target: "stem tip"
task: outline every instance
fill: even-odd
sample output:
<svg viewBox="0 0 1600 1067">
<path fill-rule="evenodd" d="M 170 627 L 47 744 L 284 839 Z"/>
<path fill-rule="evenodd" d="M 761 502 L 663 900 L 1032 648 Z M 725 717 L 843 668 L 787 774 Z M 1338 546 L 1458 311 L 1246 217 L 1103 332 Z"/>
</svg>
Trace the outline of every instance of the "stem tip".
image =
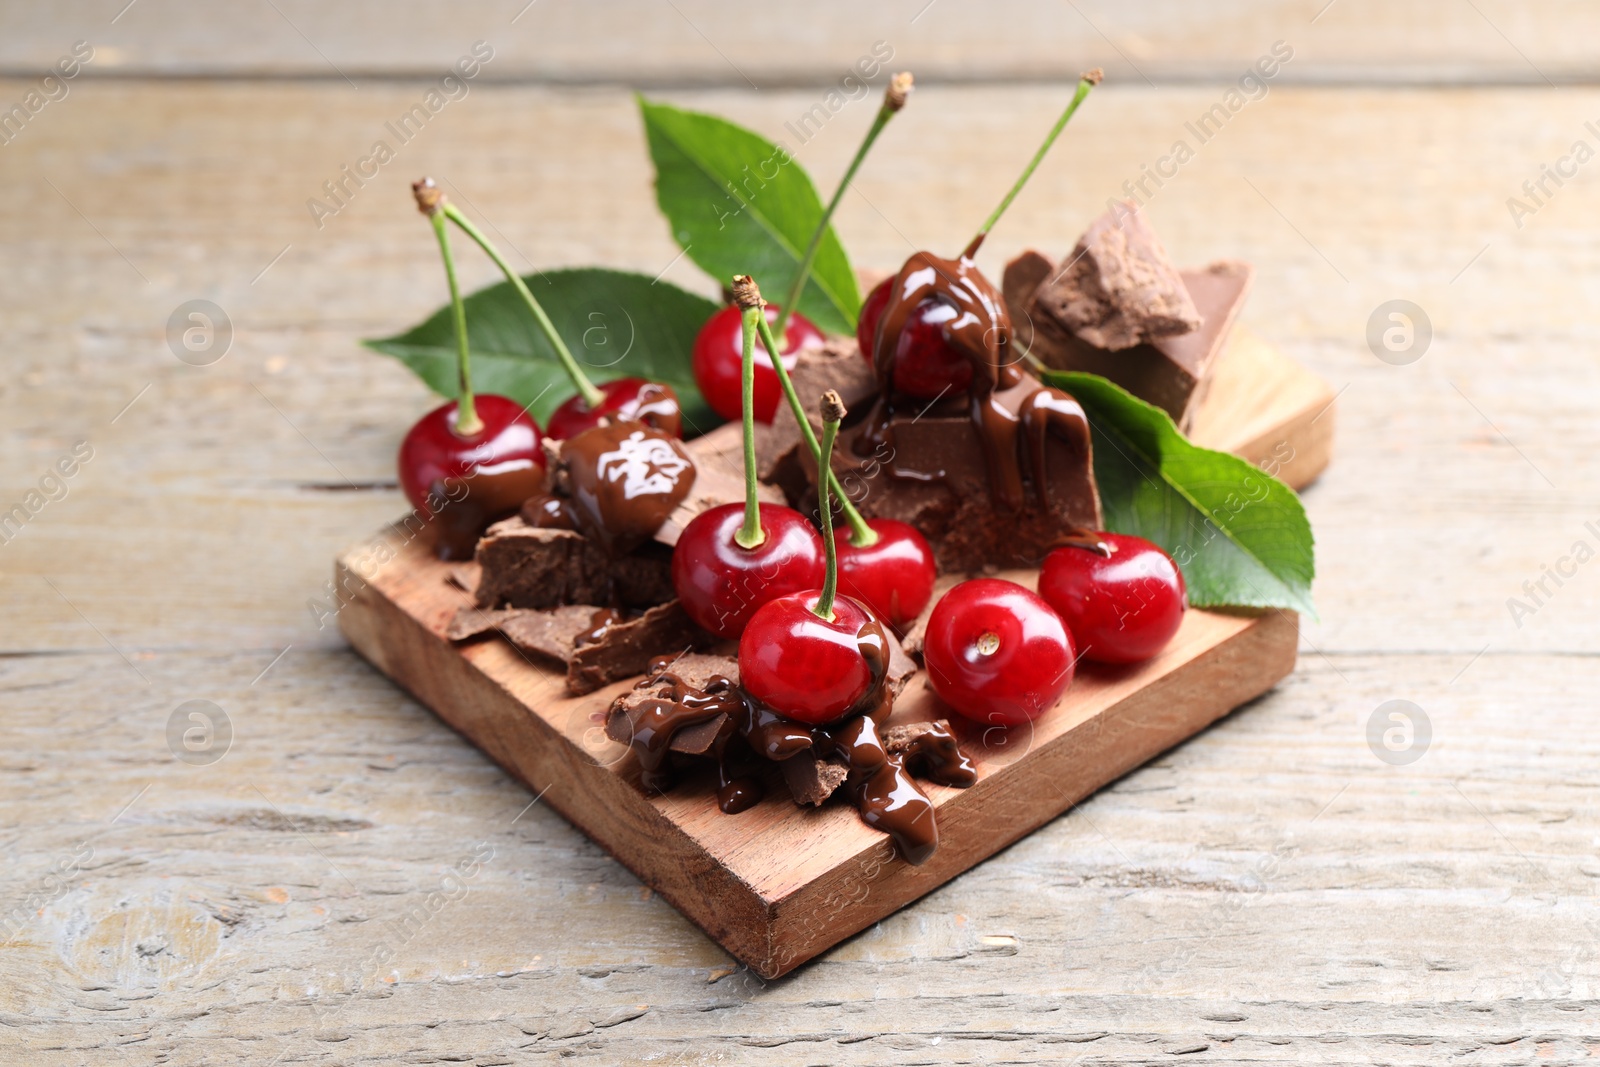
<svg viewBox="0 0 1600 1067">
<path fill-rule="evenodd" d="M 820 402 L 820 413 L 824 423 L 836 423 L 842 421 L 847 410 L 838 391 L 830 389 L 822 394 Z"/>
<path fill-rule="evenodd" d="M 905 106 L 908 97 L 914 87 L 914 81 L 912 73 L 908 71 L 896 73 L 891 79 L 886 90 L 884 100 L 884 107 L 891 112 L 897 112 Z"/>
<path fill-rule="evenodd" d="M 735 275 L 732 280 L 732 291 L 734 303 L 742 309 L 759 308 L 766 306 L 759 288 L 753 277 L 746 275 Z"/>
<path fill-rule="evenodd" d="M 445 195 L 430 177 L 424 177 L 412 183 L 412 188 L 419 212 L 430 218 L 442 210 L 445 199 Z"/>
<path fill-rule="evenodd" d="M 1102 68 L 1096 67 L 1080 75 L 1080 80 L 1088 82 L 1092 85 L 1097 85 L 1102 82 L 1104 75 Z"/>
</svg>

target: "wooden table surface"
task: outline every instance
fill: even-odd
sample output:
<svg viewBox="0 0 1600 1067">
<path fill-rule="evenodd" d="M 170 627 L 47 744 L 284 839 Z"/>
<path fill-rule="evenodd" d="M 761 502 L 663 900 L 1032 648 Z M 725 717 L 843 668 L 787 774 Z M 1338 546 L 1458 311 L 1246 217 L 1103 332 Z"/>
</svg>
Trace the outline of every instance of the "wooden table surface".
<svg viewBox="0 0 1600 1067">
<path fill-rule="evenodd" d="M 990 241 L 988 266 L 1031 244 L 1057 254 L 1275 39 L 1295 41 L 1305 61 L 1244 108 L 1147 205 L 1177 261 L 1241 256 L 1260 271 L 1244 322 L 1341 388 L 1335 465 L 1304 496 L 1318 537 L 1320 621 L 1305 623 L 1300 670 L 1279 688 L 962 877 L 784 979 L 763 984 L 346 647 L 313 613 L 336 552 L 402 511 L 392 460 L 401 433 L 434 402 L 406 371 L 356 342 L 410 324 L 443 300 L 440 270 L 405 183 L 431 172 L 528 267 L 597 263 L 640 270 L 709 292 L 655 214 L 642 138 L 616 42 L 564 6 L 476 5 L 402 55 L 301 3 L 187 21 L 161 0 L 113 15 L 120 3 L 9 10 L 0 103 L 20 100 L 76 38 L 102 40 L 100 59 L 0 148 L 0 507 L 35 511 L 0 556 L 0 1061 L 36 1064 L 728 1062 L 849 1064 L 1236 1061 L 1521 1063 L 1578 1061 L 1600 1048 L 1597 667 L 1600 524 L 1600 382 L 1591 302 L 1600 297 L 1600 182 L 1573 161 L 1517 224 L 1506 202 L 1583 142 L 1600 148 L 1600 90 L 1569 83 L 1593 68 L 1593 26 L 1572 6 L 1341 4 L 1230 4 L 1185 53 L 1171 3 L 1130 15 L 1087 1 L 1056 17 L 1069 73 L 1107 56 L 1114 71 Z M 1070 90 L 1062 84 L 992 83 L 993 56 L 959 60 L 972 9 L 932 7 L 893 64 L 939 71 L 885 135 L 838 220 L 858 264 L 891 267 L 915 247 L 957 248 L 1002 191 Z M 765 71 L 773 46 L 686 3 L 666 52 L 634 46 L 666 97 L 781 136 L 876 31 L 797 41 L 822 58 Z M 473 85 L 319 228 L 305 204 L 426 91 L 428 67 L 501 33 L 507 74 Z M 1370 316 L 1396 298 L 1424 308 L 1432 342 L 1409 364 L 1380 362 L 1366 341 Z M 226 310 L 232 346 L 205 367 L 175 359 L 168 317 L 196 298 Z M 841 172 L 872 107 L 853 103 L 796 153 L 825 186 Z M 1432 733 L 1396 765 L 1368 744 L 1369 720 L 1390 699 L 1421 706 Z M 233 736 L 223 759 L 178 760 L 192 700 L 224 710 Z M 1052 52 L 1029 33 L 1017 47 L 1037 74 Z M 544 17 L 556 72 L 534 63 Z M 468 283 L 491 281 L 488 265 L 464 255 Z"/>
</svg>

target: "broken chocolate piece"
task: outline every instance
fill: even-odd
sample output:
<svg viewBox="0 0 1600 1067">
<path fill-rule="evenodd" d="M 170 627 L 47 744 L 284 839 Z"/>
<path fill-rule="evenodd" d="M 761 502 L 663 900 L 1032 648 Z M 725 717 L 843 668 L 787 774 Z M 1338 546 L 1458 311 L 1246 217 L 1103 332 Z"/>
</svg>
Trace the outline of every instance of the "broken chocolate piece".
<svg viewBox="0 0 1600 1067">
<path fill-rule="evenodd" d="M 783 760 L 780 764 L 786 783 L 796 804 L 803 806 L 819 806 L 831 796 L 849 778 L 850 768 L 842 762 L 820 758 L 807 754 Z"/>
<path fill-rule="evenodd" d="M 1047 313 L 1088 345 L 1117 352 L 1147 342 L 1193 332 L 1201 326 L 1201 315 L 1157 236 L 1134 204 L 1128 201 L 1095 219 L 1077 243 L 1061 275 L 1036 288 L 1035 307 Z"/>
<path fill-rule="evenodd" d="M 947 786 L 966 788 L 977 781 L 977 772 L 972 760 L 961 750 L 948 721 L 942 719 L 901 724 L 889 727 L 883 734 L 884 744 L 890 755 L 901 757 L 906 768 L 913 774 Z"/>
<path fill-rule="evenodd" d="M 477 588 L 477 604 L 484 608 L 509 607 L 548 609 L 567 604 L 618 604 L 625 607 L 646 608 L 669 601 L 675 596 L 670 577 L 671 551 L 657 544 L 646 544 L 634 552 L 614 558 L 587 537 L 575 531 L 531 526 L 519 516 L 492 525 L 477 545 L 477 560 L 481 567 L 481 578 Z"/>
<path fill-rule="evenodd" d="M 1180 429 L 1187 432 L 1210 384 L 1210 372 L 1225 347 L 1231 330 L 1248 293 L 1254 270 L 1249 265 L 1235 261 L 1217 261 L 1202 269 L 1181 271 L 1179 276 L 1204 321 L 1196 331 L 1145 342 L 1118 352 L 1096 347 L 1078 337 L 1037 303 L 1039 264 L 1050 266 L 1049 277 L 1054 275 L 1054 264 L 1037 252 L 1027 252 L 1007 267 L 1005 295 L 1018 326 L 1018 340 L 1033 356 L 1052 369 L 1084 371 L 1106 377 L 1141 398 L 1169 412 Z"/>
<path fill-rule="evenodd" d="M 1048 417 L 1028 419 L 1030 406 L 1061 404 L 1069 415 L 1080 408 L 1064 394 L 1041 390 L 1037 380 L 1022 374 L 1017 384 L 992 394 L 991 401 L 1022 423 L 1015 445 L 1023 474 L 1025 506 L 1013 511 L 997 505 L 990 493 L 989 465 L 966 398 L 893 413 L 888 423 L 888 434 L 875 445 L 868 444 L 875 429 L 871 420 L 844 431 L 835 454 L 835 472 L 864 515 L 907 521 L 928 536 L 941 572 L 974 573 L 986 566 L 1035 566 L 1045 556 L 1064 527 L 1098 528 L 1102 523 L 1086 421 L 1072 434 L 1047 431 Z M 805 475 L 796 502 L 814 493 L 815 466 L 808 456 L 798 456 Z"/>
<path fill-rule="evenodd" d="M 789 374 L 798 396 L 815 398 L 830 388 L 839 394 L 847 408 L 864 413 L 877 394 L 877 383 L 871 366 L 862 356 L 853 338 L 828 337 L 822 346 L 801 349 Z M 777 480 L 778 466 L 796 449 L 804 446 L 801 431 L 787 404 L 782 403 L 771 424 L 757 424 L 756 447 L 759 477 L 768 481 Z M 807 417 L 815 434 L 820 438 L 822 426 L 817 413 L 808 409 Z"/>
<path fill-rule="evenodd" d="M 662 649 L 680 645 L 685 648 L 702 647 L 710 637 L 696 627 L 674 601 L 651 608 L 630 619 L 612 609 L 583 605 L 568 605 L 551 610 L 509 609 L 487 611 L 473 607 L 461 607 L 446 630 L 450 640 L 464 640 L 491 633 L 499 634 L 517 649 L 565 664 L 567 691 L 575 696 L 590 692 L 614 681 L 642 673 Z"/>
<path fill-rule="evenodd" d="M 650 426 L 630 421 L 596 426 L 564 441 L 555 478 L 557 487 L 571 500 L 571 518 L 577 528 L 613 556 L 628 553 L 650 539 L 689 492 L 696 479 L 696 467 L 679 440 Z"/>
</svg>

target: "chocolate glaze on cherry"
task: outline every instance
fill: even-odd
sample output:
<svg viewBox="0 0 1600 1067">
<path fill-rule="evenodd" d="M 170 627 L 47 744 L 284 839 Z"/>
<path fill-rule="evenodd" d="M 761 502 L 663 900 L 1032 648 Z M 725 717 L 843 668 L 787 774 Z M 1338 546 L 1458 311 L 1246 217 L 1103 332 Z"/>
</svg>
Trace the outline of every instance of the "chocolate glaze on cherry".
<svg viewBox="0 0 1600 1067">
<path fill-rule="evenodd" d="M 823 579 L 823 548 L 814 528 L 797 510 L 765 502 L 759 505 L 760 524 L 767 537 L 754 549 L 744 549 L 734 539 L 744 521 L 744 505 L 735 503 L 712 508 L 695 517 L 683 530 L 674 549 L 671 567 L 673 584 L 683 608 L 695 623 L 719 637 L 738 638 L 758 608 L 778 597 L 819 587 Z"/>
<path fill-rule="evenodd" d="M 1074 544 L 1053 550 L 1044 560 L 1038 581 L 1039 594 L 1060 614 L 1087 659 L 1110 664 L 1136 663 L 1157 654 L 1180 628 L 1186 607 L 1186 587 L 1179 567 L 1159 546 L 1136 536 L 1111 533 L 1095 533 L 1096 547 Z"/>
<path fill-rule="evenodd" d="M 1074 673 L 1075 653 L 1073 639 L 1061 619 L 1044 599 L 1014 582 L 980 577 L 955 586 L 934 606 L 924 640 L 924 656 L 929 682 L 938 696 L 969 720 L 989 725 L 1017 725 L 1037 718 L 1049 710 L 1071 683 Z"/>
<path fill-rule="evenodd" d="M 955 261 L 924 252 L 913 253 L 890 284 L 890 299 L 877 326 L 872 359 L 880 396 L 853 448 L 859 455 L 889 455 L 885 467 L 891 474 L 923 480 L 940 477 L 938 472 L 900 472 L 895 468 L 892 419 L 901 391 L 898 381 L 899 341 L 926 300 L 956 308 L 957 316 L 939 327 L 945 341 L 971 368 L 971 378 L 966 388 L 970 418 L 984 449 L 992 498 L 1005 510 L 1019 509 L 1026 503 L 1021 444 L 1027 443 L 1028 469 L 1042 499 L 1046 434 L 1054 432 L 1087 455 L 1091 446 L 1087 418 L 1079 404 L 1066 392 L 1042 385 L 1029 389 L 1015 412 L 998 401 L 996 394 L 1035 381 L 1010 358 L 1012 327 L 1003 297 L 972 262 L 981 236 Z"/>
<path fill-rule="evenodd" d="M 570 502 L 570 517 L 578 530 L 615 556 L 629 552 L 651 538 L 671 513 L 686 498 L 696 479 L 696 467 L 678 439 L 641 422 L 613 422 L 586 430 L 562 443 L 556 482 Z"/>
<path fill-rule="evenodd" d="M 715 313 L 702 328 L 694 343 L 692 359 L 693 373 L 702 394 L 712 409 L 725 419 L 738 420 L 742 415 L 742 365 L 743 343 L 741 310 L 736 306 L 730 306 Z M 752 411 L 756 421 L 771 424 L 781 397 L 781 387 L 769 353 L 758 337 L 755 346 L 755 374 Z M 821 347 L 824 341 L 822 333 L 807 319 L 797 312 L 792 314 L 782 339 L 775 338 L 783 347 L 784 368 L 792 371 L 802 347 Z M 780 309 L 770 304 L 764 309 L 768 325 L 776 321 Z"/>
<path fill-rule="evenodd" d="M 409 501 L 424 515 L 437 519 L 436 553 L 443 559 L 471 559 L 478 538 L 491 522 L 515 513 L 524 500 L 540 491 L 544 481 L 546 461 L 537 424 L 518 403 L 501 395 L 479 394 L 474 401 L 483 429 L 467 437 L 456 432 L 457 404 L 453 401 L 434 409 L 417 422 L 402 441 L 398 456 L 399 481 Z"/>
<path fill-rule="evenodd" d="M 887 638 L 881 625 L 866 608 L 844 596 L 835 598 L 831 620 L 814 613 L 820 594 L 813 590 L 769 600 L 752 618 L 741 636 L 738 655 L 742 685 L 751 696 L 789 718 L 813 725 L 826 725 L 852 712 L 873 688 L 881 691 L 887 668 Z"/>
<path fill-rule="evenodd" d="M 928 298 L 921 303 L 910 317 L 897 342 L 895 384 L 898 391 L 917 399 L 934 400 L 947 393 L 963 393 L 971 386 L 972 368 L 968 360 L 953 348 L 945 338 L 942 328 L 961 314 L 954 304 Z M 859 348 L 869 366 L 873 365 L 878 325 L 890 301 L 895 278 L 883 279 L 868 295 L 860 312 L 856 334 Z"/>
<path fill-rule="evenodd" d="M 637 421 L 651 426 L 673 437 L 682 437 L 681 407 L 675 391 L 669 385 L 638 378 L 620 378 L 597 385 L 603 399 L 599 407 L 592 409 L 585 403 L 582 394 L 574 394 L 551 414 L 546 427 L 546 437 L 557 440 L 566 440 L 607 421 Z"/>
<path fill-rule="evenodd" d="M 837 542 L 839 591 L 865 604 L 876 615 L 900 632 L 921 614 L 932 595 L 936 574 L 934 556 L 926 538 L 909 524 L 894 519 L 874 518 L 866 521 L 879 539 L 871 546 L 857 547 L 847 535 Z"/>
</svg>

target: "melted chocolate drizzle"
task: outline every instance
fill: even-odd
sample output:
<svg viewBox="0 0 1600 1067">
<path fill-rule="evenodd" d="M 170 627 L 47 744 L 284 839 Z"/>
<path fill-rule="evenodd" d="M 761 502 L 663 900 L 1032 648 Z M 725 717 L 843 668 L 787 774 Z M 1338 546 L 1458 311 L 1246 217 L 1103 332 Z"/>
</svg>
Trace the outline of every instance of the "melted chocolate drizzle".
<svg viewBox="0 0 1600 1067">
<path fill-rule="evenodd" d="M 673 736 L 682 729 L 708 722 L 720 715 L 727 715 L 731 722 L 741 715 L 746 701 L 732 680 L 715 674 L 703 689 L 694 688 L 669 669 L 672 660 L 663 656 L 652 662 L 649 673 L 635 686 L 640 689 L 667 686 L 667 692 L 642 702 L 634 716 L 630 745 L 641 766 L 641 781 L 646 788 L 660 791 L 670 787 L 671 781 L 665 770 L 665 763 Z M 749 790 L 728 790 L 733 783 L 723 767 L 719 803 L 724 789 L 742 796 Z M 725 754 L 726 743 L 725 739 L 713 749 L 721 756 Z M 730 732 L 726 726 L 718 733 Z"/>
<path fill-rule="evenodd" d="M 589 627 L 575 636 L 573 642 L 575 650 L 604 640 L 612 626 L 624 621 L 624 615 L 614 608 L 600 608 L 593 613 L 589 621 Z"/>
<path fill-rule="evenodd" d="M 1087 456 L 1090 439 L 1086 415 L 1076 400 L 1063 391 L 1042 384 L 1026 394 L 1015 413 L 997 395 L 1032 380 L 1009 355 L 1014 334 L 1004 298 L 980 272 L 972 259 L 981 243 L 981 234 L 955 261 L 921 251 L 910 256 L 891 284 L 891 296 L 874 336 L 872 359 L 880 395 L 853 447 L 857 454 L 890 456 L 884 466 L 893 476 L 920 481 L 943 480 L 944 472 L 919 471 L 896 466 L 892 427 L 897 399 L 893 379 L 899 339 L 918 307 L 928 300 L 953 306 L 958 315 L 940 327 L 949 345 L 972 365 L 972 380 L 968 395 L 968 412 L 984 452 L 991 494 L 997 505 L 1011 512 L 1025 505 L 1022 445 L 1026 443 L 1028 469 L 1043 506 L 1050 506 L 1045 489 L 1045 442 L 1052 429 Z"/>
</svg>

